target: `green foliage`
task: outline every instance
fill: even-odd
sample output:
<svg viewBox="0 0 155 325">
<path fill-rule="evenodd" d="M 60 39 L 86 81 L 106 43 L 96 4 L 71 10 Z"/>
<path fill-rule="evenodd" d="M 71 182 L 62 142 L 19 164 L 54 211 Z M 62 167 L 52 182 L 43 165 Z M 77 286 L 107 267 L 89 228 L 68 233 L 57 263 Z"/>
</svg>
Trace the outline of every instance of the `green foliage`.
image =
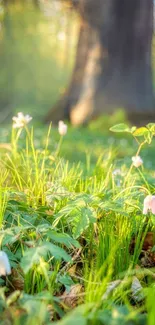
<svg viewBox="0 0 155 325">
<path fill-rule="evenodd" d="M 152 139 L 155 134 L 155 123 L 150 123 L 145 127 L 136 128 L 135 126 L 134 126 L 130 128 L 125 124 L 123 123 L 119 124 L 118 124 L 110 128 L 111 131 L 114 132 L 124 132 L 131 133 L 135 138 L 138 137 L 142 137 L 144 138 L 144 142 L 148 142 L 146 143 L 151 144 Z"/>
<path fill-rule="evenodd" d="M 61 325 L 72 325 L 74 323 L 76 325 L 80 324 L 83 325 L 87 325 L 87 318 L 83 315 L 85 310 L 85 306 L 80 306 L 69 315 L 68 315 L 58 323 Z M 56 323 L 54 323 L 54 325 L 58 324 Z"/>
<path fill-rule="evenodd" d="M 120 124 L 118 124 L 110 128 L 111 131 L 116 132 L 129 132 L 130 134 L 131 130 L 129 127 L 127 127 L 129 126 L 123 123 Z"/>
<path fill-rule="evenodd" d="M 66 136 L 60 139 L 56 129 L 50 127 L 47 133 L 43 128 L 34 132 L 26 125 L 24 129 L 16 129 L 12 130 L 11 142 L 6 150 L 0 147 L 0 164 L 1 168 L 0 179 L 0 218 L 1 222 L 0 237 L 1 248 L 8 256 L 13 273 L 6 278 L 0 278 L 0 305 L 1 311 L 0 322 L 5 324 L 6 313 L 10 315 L 10 325 L 29 324 L 68 324 L 77 323 L 97 325 L 114 325 L 145 324 L 148 320 L 150 325 L 154 316 L 154 310 L 150 307 L 153 300 L 153 291 L 154 271 L 143 267 L 141 256 L 145 236 L 148 231 L 154 233 L 154 215 L 149 212 L 147 216 L 143 215 L 143 201 L 146 195 L 155 193 L 153 160 L 154 152 L 154 136 L 155 128 L 153 122 L 141 128 L 130 127 L 124 123 L 111 128 L 115 135 L 106 129 L 100 130 L 93 128 L 79 130 L 70 128 Z M 139 167 L 134 167 L 131 157 L 142 155 L 143 165 Z M 8 139 L 2 129 L 2 138 L 7 143 Z M 136 237 L 133 249 L 131 245 L 134 237 Z M 139 285 L 137 293 L 135 283 Z M 17 320 L 15 316 L 17 312 L 19 316 Z M 154 254 L 154 247 L 150 253 Z"/>
<path fill-rule="evenodd" d="M 69 261 L 71 260 L 69 255 L 61 248 L 55 245 L 48 242 L 43 242 L 40 247 L 30 248 L 26 251 L 21 261 L 21 266 L 24 272 L 27 273 L 34 265 L 39 264 L 41 256 L 42 257 L 46 259 L 48 251 L 51 255 L 57 259 L 63 259 L 68 262 Z"/>
</svg>

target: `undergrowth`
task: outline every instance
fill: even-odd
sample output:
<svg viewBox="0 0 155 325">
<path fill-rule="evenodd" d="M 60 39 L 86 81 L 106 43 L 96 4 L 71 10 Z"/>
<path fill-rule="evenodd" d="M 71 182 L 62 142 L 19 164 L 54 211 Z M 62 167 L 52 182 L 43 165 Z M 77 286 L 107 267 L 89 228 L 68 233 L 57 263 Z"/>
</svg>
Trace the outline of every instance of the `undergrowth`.
<svg viewBox="0 0 155 325">
<path fill-rule="evenodd" d="M 143 324 L 153 325 L 155 321 L 155 314 L 153 306 L 155 294 L 154 249 L 154 231 L 155 217 L 150 211 L 147 215 L 143 215 L 143 203 L 145 196 L 155 194 L 154 182 L 153 155 L 153 137 L 155 133 L 155 124 L 149 124 L 145 127 L 141 128 L 130 127 L 124 124 L 115 125 L 110 131 L 100 125 L 100 129 L 92 124 L 90 128 L 80 130 L 69 128 L 68 133 L 63 137 L 58 135 L 57 130 L 50 126 L 45 136 L 44 128 L 38 135 L 33 128 L 27 126 L 17 129 L 12 128 L 12 135 L 8 133 L 0 148 L 0 240 L 1 250 L 7 254 L 12 268 L 11 275 L 0 277 L 0 324 L 23 324 L 31 325 L 35 324 L 84 325 L 90 324 L 94 325 Z M 140 155 L 143 159 L 143 164 L 139 167 L 135 167 L 131 158 Z M 145 243 L 148 238 L 148 247 Z"/>
</svg>

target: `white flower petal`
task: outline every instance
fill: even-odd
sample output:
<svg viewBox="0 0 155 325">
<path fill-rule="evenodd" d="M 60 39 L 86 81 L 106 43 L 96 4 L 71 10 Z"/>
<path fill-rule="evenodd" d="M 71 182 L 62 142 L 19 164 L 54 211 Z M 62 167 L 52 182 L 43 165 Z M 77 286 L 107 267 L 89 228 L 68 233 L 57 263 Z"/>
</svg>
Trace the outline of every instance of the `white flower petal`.
<svg viewBox="0 0 155 325">
<path fill-rule="evenodd" d="M 145 197 L 144 202 L 143 210 L 143 214 L 147 215 L 146 214 L 150 211 L 154 214 L 155 214 L 155 196 L 153 195 L 149 195 Z"/>
<path fill-rule="evenodd" d="M 23 117 L 24 119 L 24 114 L 22 112 L 18 112 L 17 114 L 18 118 L 22 119 Z"/>
<path fill-rule="evenodd" d="M 133 164 L 136 168 L 140 167 L 143 163 L 143 161 L 140 156 L 133 156 L 132 159 Z"/>
<path fill-rule="evenodd" d="M 66 124 L 62 121 L 59 121 L 58 126 L 58 130 L 59 134 L 63 136 L 66 135 L 67 131 L 67 127 L 68 128 Z"/>
<path fill-rule="evenodd" d="M 12 116 L 12 120 L 15 122 L 19 121 L 18 120 L 18 117 L 14 116 L 13 118 Z"/>
<path fill-rule="evenodd" d="M 13 128 L 22 128 L 24 125 L 21 123 L 14 123 L 13 126 Z"/>
<path fill-rule="evenodd" d="M 2 251 L 0 251 L 0 276 L 5 276 L 11 274 L 11 269 L 8 257 L 6 253 Z"/>
<path fill-rule="evenodd" d="M 20 112 L 16 115 L 18 116 L 15 116 L 12 118 L 13 122 L 13 128 L 21 128 L 28 124 L 32 119 L 33 118 L 29 115 L 28 114 L 24 116 L 25 115 L 21 112 Z"/>
</svg>

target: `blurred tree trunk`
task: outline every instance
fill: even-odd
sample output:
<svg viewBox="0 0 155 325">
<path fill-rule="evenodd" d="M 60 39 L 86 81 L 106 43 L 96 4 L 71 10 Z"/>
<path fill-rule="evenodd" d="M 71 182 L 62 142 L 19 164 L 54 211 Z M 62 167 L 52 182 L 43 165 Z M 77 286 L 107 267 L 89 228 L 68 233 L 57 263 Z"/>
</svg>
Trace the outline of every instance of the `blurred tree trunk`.
<svg viewBox="0 0 155 325">
<path fill-rule="evenodd" d="M 83 82 L 85 75 L 85 71 L 87 63 L 90 50 L 95 40 L 95 33 L 90 26 L 86 23 L 81 23 L 77 48 L 75 63 L 70 83 L 65 93 L 51 110 L 47 116 L 46 119 L 47 123 L 52 117 L 52 121 L 56 122 L 60 119 L 67 118 L 69 120 L 71 107 L 72 107 L 77 104 L 83 90 Z"/>
<path fill-rule="evenodd" d="M 65 94 L 47 116 L 48 121 L 52 119 L 55 122 L 60 119 L 65 118 L 70 118 L 73 124 L 83 124 L 92 118 L 106 111 L 111 112 L 118 107 L 124 107 L 128 112 L 130 119 L 140 118 L 146 120 L 152 118 L 155 114 L 152 75 L 152 61 L 151 52 L 153 29 L 153 0 L 103 0 L 80 0 L 78 10 L 81 16 L 81 24 L 75 64 L 70 84 Z"/>
</svg>

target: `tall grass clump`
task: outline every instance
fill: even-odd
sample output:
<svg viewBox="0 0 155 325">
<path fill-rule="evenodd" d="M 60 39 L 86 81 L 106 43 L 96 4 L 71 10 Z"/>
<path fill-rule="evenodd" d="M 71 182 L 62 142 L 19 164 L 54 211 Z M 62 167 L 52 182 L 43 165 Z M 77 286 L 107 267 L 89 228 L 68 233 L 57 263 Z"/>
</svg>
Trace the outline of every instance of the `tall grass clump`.
<svg viewBox="0 0 155 325">
<path fill-rule="evenodd" d="M 147 147 L 152 145 L 155 129 L 155 124 L 149 124 L 143 128 L 129 127 L 125 124 L 116 125 L 110 129 L 115 135 L 115 143 L 109 146 L 109 136 L 100 142 L 101 135 L 95 135 L 95 130 L 83 130 L 81 135 L 77 134 L 78 130 L 67 129 L 67 125 L 63 121 L 59 121 L 58 130 L 50 126 L 44 137 L 44 146 L 36 146 L 36 132 L 28 125 L 32 118 L 19 112 L 13 119 L 12 133 L 10 142 L 1 147 L 0 156 L 0 242 L 1 246 L 0 257 L 0 306 L 1 310 L 0 321 L 5 324 L 6 316 L 9 324 L 61 324 L 90 324 L 95 325 L 124 324 L 153 324 L 154 316 L 152 305 L 154 292 L 155 267 L 154 245 L 155 203 L 154 172 L 146 167 L 147 159 L 145 155 Z M 72 146 L 73 156 L 75 148 L 80 142 L 85 151 L 85 159 L 80 161 L 67 160 L 62 153 L 65 147 L 66 156 Z M 125 142 L 129 147 L 130 156 L 126 156 L 126 151 L 122 152 L 120 132 L 123 132 Z M 90 131 L 99 147 L 91 141 L 91 146 L 98 147 L 96 157 L 89 146 L 90 140 Z"/>
</svg>

